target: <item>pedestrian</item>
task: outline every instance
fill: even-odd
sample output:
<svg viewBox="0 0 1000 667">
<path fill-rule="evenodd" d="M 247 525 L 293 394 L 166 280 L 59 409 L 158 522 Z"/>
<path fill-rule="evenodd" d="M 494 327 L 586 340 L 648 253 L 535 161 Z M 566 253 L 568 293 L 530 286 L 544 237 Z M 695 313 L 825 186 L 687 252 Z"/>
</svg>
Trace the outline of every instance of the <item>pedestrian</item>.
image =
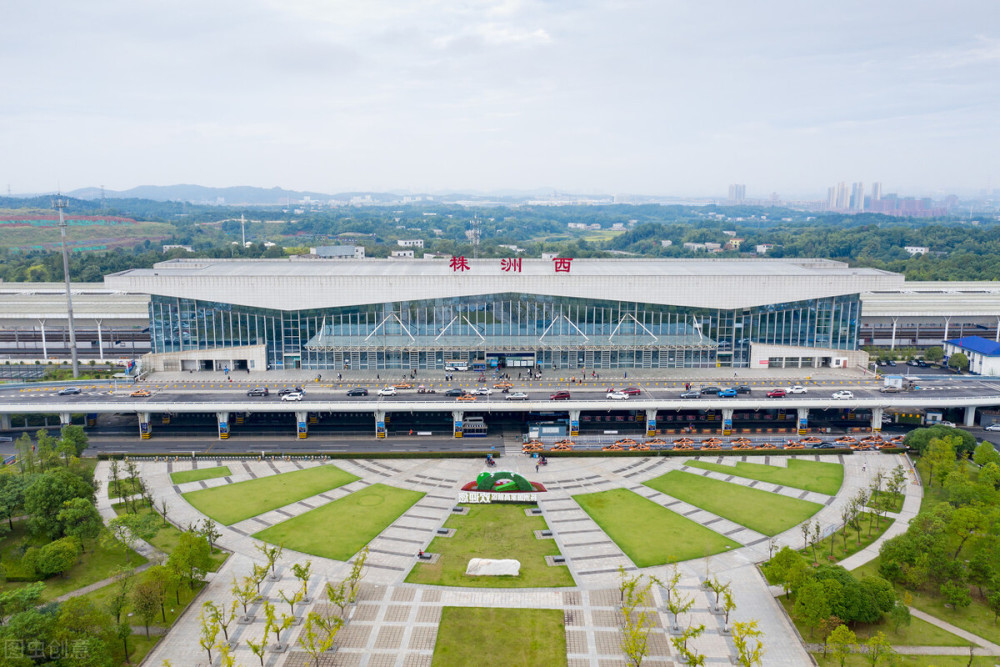
<svg viewBox="0 0 1000 667">
<path fill-rule="evenodd" d="M 627 370 L 624 374 L 624 379 L 627 379 Z"/>
<path fill-rule="evenodd" d="M 866 464 L 863 464 L 862 469 L 863 472 L 867 471 L 866 470 Z"/>
<path fill-rule="evenodd" d="M 379 381 L 380 379 L 380 377 L 378 373 L 376 376 L 376 380 Z"/>
<path fill-rule="evenodd" d="M 535 469 L 536 467 L 536 475 L 539 471 L 539 464 L 536 460 Z"/>
<path fill-rule="evenodd" d="M 735 370 L 734 372 L 734 377 L 735 379 L 738 375 L 738 374 Z"/>
</svg>

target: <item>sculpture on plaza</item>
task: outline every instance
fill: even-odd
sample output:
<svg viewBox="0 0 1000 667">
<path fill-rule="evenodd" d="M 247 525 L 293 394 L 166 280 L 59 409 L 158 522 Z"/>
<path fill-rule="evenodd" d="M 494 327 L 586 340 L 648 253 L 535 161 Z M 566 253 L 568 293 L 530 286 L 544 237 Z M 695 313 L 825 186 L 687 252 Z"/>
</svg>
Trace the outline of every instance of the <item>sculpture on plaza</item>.
<svg viewBox="0 0 1000 667">
<path fill-rule="evenodd" d="M 507 471 L 490 472 L 485 470 L 478 475 L 476 481 L 468 483 L 461 488 L 465 491 L 474 491 L 508 493 L 517 493 L 521 492 L 530 493 L 547 491 L 543 485 L 537 482 L 531 482 L 518 473 Z"/>
</svg>

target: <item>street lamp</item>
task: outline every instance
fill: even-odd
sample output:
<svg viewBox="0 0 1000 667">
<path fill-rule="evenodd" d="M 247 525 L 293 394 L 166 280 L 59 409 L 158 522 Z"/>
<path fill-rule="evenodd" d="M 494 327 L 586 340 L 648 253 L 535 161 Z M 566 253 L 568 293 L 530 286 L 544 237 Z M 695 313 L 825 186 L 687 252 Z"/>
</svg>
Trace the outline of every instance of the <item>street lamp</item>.
<svg viewBox="0 0 1000 667">
<path fill-rule="evenodd" d="M 75 331 L 70 279 L 67 241 L 66 236 L 66 224 L 64 216 L 64 211 L 67 201 L 59 197 L 54 203 L 59 212 L 59 226 L 62 244 L 62 254 L 67 305 L 69 337 L 70 339 L 73 379 L 79 378 L 79 367 Z"/>
</svg>

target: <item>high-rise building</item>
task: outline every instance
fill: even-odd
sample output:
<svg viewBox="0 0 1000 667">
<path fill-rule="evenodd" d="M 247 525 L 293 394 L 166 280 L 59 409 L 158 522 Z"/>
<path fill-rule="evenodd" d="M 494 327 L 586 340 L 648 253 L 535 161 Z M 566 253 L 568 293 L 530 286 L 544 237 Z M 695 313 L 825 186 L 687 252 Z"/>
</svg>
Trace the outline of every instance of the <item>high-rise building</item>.
<svg viewBox="0 0 1000 667">
<path fill-rule="evenodd" d="M 853 182 L 850 203 L 850 207 L 852 211 L 864 211 L 864 186 L 863 182 Z"/>
<path fill-rule="evenodd" d="M 876 202 L 881 200 L 881 182 L 873 182 L 872 185 L 871 201 Z"/>
<path fill-rule="evenodd" d="M 729 187 L 728 202 L 736 204 L 741 203 L 745 200 L 746 188 L 745 184 L 731 184 Z"/>
<path fill-rule="evenodd" d="M 828 187 L 827 208 L 831 210 L 836 209 L 837 199 L 837 191 L 835 187 Z"/>
<path fill-rule="evenodd" d="M 850 207 L 850 202 L 849 193 L 845 182 L 840 182 L 837 187 L 837 192 L 836 209 L 841 210 L 848 210 Z"/>
</svg>

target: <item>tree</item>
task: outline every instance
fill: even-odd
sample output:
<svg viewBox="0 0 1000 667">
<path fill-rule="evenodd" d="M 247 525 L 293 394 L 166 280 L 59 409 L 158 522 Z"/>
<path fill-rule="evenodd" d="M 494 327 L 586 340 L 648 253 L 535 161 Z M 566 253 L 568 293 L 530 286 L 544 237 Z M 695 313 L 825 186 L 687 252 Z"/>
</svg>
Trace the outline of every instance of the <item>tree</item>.
<svg viewBox="0 0 1000 667">
<path fill-rule="evenodd" d="M 968 370 L 969 366 L 969 359 L 963 352 L 957 352 L 949 357 L 947 366 L 960 372 Z"/>
<path fill-rule="evenodd" d="M 216 644 L 216 638 L 220 629 L 219 625 L 211 620 L 210 616 L 206 614 L 204 606 L 199 615 L 200 629 L 199 643 L 202 649 L 206 650 L 208 654 L 208 663 L 212 664 L 212 649 Z"/>
<path fill-rule="evenodd" d="M 203 608 L 209 616 L 209 620 L 214 623 L 222 630 L 226 642 L 228 642 L 228 628 L 235 618 L 237 605 L 235 601 L 228 607 L 224 604 L 217 605 L 210 601 L 204 603 Z"/>
<path fill-rule="evenodd" d="M 253 565 L 252 579 L 256 587 L 257 593 L 259 594 L 261 584 L 267 576 L 268 566 L 255 563 Z"/>
<path fill-rule="evenodd" d="M 938 438 L 930 441 L 927 451 L 921 458 L 921 462 L 928 471 L 928 487 L 932 486 L 936 478 L 942 484 L 946 476 L 955 469 L 955 448 L 950 438 Z"/>
<path fill-rule="evenodd" d="M 24 473 L 16 474 L 12 470 L 0 472 L 0 520 L 6 519 L 9 529 L 13 530 L 12 517 L 24 506 L 25 491 L 33 479 L 33 475 Z"/>
<path fill-rule="evenodd" d="M 705 627 L 703 624 L 698 626 L 689 626 L 677 636 L 671 637 L 671 642 L 687 665 L 698 666 L 704 665 L 706 657 L 702 654 L 698 654 L 688 643 L 691 639 L 695 639 L 704 632 Z"/>
<path fill-rule="evenodd" d="M 159 512 L 162 517 L 162 526 L 165 527 L 167 526 L 168 511 L 169 506 L 165 497 L 161 498 L 159 506 Z"/>
<path fill-rule="evenodd" d="M 943 438 L 951 438 L 956 447 L 956 452 L 961 456 L 972 455 L 978 443 L 973 435 L 967 431 L 946 426 L 934 425 L 929 427 L 916 429 L 907 434 L 904 440 L 904 445 L 915 450 L 922 456 L 928 448 L 931 440 Z"/>
<path fill-rule="evenodd" d="M 41 428 L 36 434 L 37 453 L 40 467 L 43 470 L 50 468 L 58 462 L 58 455 L 56 451 L 56 440 L 48 434 L 47 430 Z"/>
<path fill-rule="evenodd" d="M 334 625 L 336 629 L 332 632 L 329 631 L 329 626 L 317 612 L 310 612 L 304 621 L 303 629 L 298 638 L 298 644 L 310 655 L 313 660 L 315 667 L 320 667 L 320 656 L 333 646 L 336 633 L 344 622 L 339 618 L 334 618 Z"/>
<path fill-rule="evenodd" d="M 290 595 L 283 590 L 279 590 L 279 596 L 283 601 L 289 605 L 291 614 L 294 620 L 294 606 L 302 600 L 302 589 L 297 589 Z"/>
<path fill-rule="evenodd" d="M 845 667 L 846 661 L 852 652 L 857 642 L 857 638 L 854 632 L 849 629 L 845 625 L 841 625 L 833 630 L 829 637 L 828 642 L 832 647 L 832 652 L 834 659 L 838 661 L 841 667 Z"/>
<path fill-rule="evenodd" d="M 244 618 L 248 618 L 248 604 L 255 600 L 259 595 L 256 589 L 256 583 L 252 576 L 244 577 L 239 583 L 234 575 L 231 591 L 237 602 L 243 606 Z"/>
<path fill-rule="evenodd" d="M 211 568 L 212 564 L 209 544 L 205 538 L 187 531 L 182 533 L 176 546 L 168 558 L 168 566 L 174 567 L 177 571 L 185 573 L 189 588 L 193 590 L 196 582 Z"/>
<path fill-rule="evenodd" d="M 144 578 L 133 587 L 131 594 L 131 606 L 133 611 L 142 621 L 145 628 L 147 639 L 149 636 L 149 625 L 155 618 L 156 611 L 160 610 L 164 596 L 164 589 L 155 581 L 151 581 Z"/>
<path fill-rule="evenodd" d="M 61 428 L 61 442 L 68 443 L 72 446 L 71 454 L 79 458 L 89 445 L 89 441 L 83 426 L 68 424 Z"/>
<path fill-rule="evenodd" d="M 122 495 L 121 482 L 121 470 L 118 460 L 112 458 L 109 468 L 110 481 L 109 486 L 112 492 L 112 497 L 119 497 Z"/>
<path fill-rule="evenodd" d="M 724 629 L 728 631 L 729 625 L 729 617 L 731 613 L 736 607 L 735 601 L 732 592 L 731 587 L 727 586 L 723 592 L 724 601 L 723 605 L 724 619 Z"/>
<path fill-rule="evenodd" d="M 147 541 L 153 538 L 158 530 L 156 516 L 148 513 L 138 514 L 125 513 L 118 516 L 108 522 L 108 532 L 103 542 L 108 546 L 117 544 L 124 549 L 129 563 L 131 562 L 131 554 L 139 541 Z"/>
<path fill-rule="evenodd" d="M 654 582 L 661 583 L 653 577 L 647 578 L 640 574 L 634 577 L 628 577 L 620 566 L 620 591 L 622 595 L 621 609 L 622 615 L 622 636 L 620 645 L 630 664 L 634 667 L 640 667 L 648 652 L 648 637 L 652 626 L 650 610 L 647 605 L 649 598 L 649 592 Z"/>
<path fill-rule="evenodd" d="M 71 664 L 81 667 L 102 667 L 116 663 L 112 655 L 115 639 L 115 626 L 109 614 L 85 596 L 77 596 L 60 603 L 54 630 L 50 641 L 63 648 L 64 664 Z"/>
<path fill-rule="evenodd" d="M 84 544 L 84 539 L 93 539 L 99 536 L 104 524 L 99 512 L 91 502 L 83 498 L 74 498 L 63 503 L 63 507 L 57 515 L 57 519 L 64 527 L 65 534 L 76 538 L 80 541 L 81 550 L 85 551 Z"/>
<path fill-rule="evenodd" d="M 257 544 L 256 547 L 261 553 L 267 561 L 267 568 L 270 570 L 272 577 L 276 577 L 276 563 L 283 552 L 283 546 L 277 545 L 279 546 L 264 544 Z"/>
<path fill-rule="evenodd" d="M 369 546 L 366 545 L 359 553 L 352 562 L 352 567 L 351 572 L 348 578 L 348 602 L 353 604 L 357 599 L 360 589 L 360 583 L 364 573 L 364 568 L 369 555 Z"/>
<path fill-rule="evenodd" d="M 135 583 L 134 575 L 135 571 L 131 569 L 121 569 L 114 576 L 116 581 L 108 600 L 108 607 L 111 614 L 114 615 L 116 624 L 121 622 L 121 615 L 128 601 L 131 590 Z"/>
<path fill-rule="evenodd" d="M 40 574 L 45 578 L 64 573 L 74 566 L 81 551 L 78 539 L 74 537 L 65 537 L 42 546 L 40 550 L 37 565 Z"/>
<path fill-rule="evenodd" d="M 34 607 L 39 600 L 46 587 L 43 582 L 35 582 L 25 586 L 5 591 L 0 591 L 0 625 L 4 624 L 13 616 Z"/>
<path fill-rule="evenodd" d="M 993 444 L 987 441 L 983 441 L 980 445 L 976 447 L 973 457 L 973 461 L 981 468 L 989 463 L 994 463 L 1000 466 L 1000 453 L 998 453 Z"/>
<path fill-rule="evenodd" d="M 952 581 L 947 581 L 941 585 L 940 591 L 945 600 L 956 609 L 961 609 L 969 606 L 972 602 L 970 593 L 967 586 L 958 582 Z"/>
<path fill-rule="evenodd" d="M 311 561 L 306 561 L 304 565 L 296 563 L 292 565 L 292 570 L 295 577 L 300 581 L 302 586 L 301 591 L 301 600 L 304 602 L 308 602 L 308 582 L 310 577 L 312 564 Z"/>
<path fill-rule="evenodd" d="M 65 467 L 43 472 L 35 477 L 24 493 L 24 510 L 29 516 L 29 528 L 33 533 L 43 535 L 51 540 L 63 536 L 64 524 L 58 520 L 58 513 L 63 507 L 64 503 L 75 498 L 83 498 L 93 503 L 94 488 Z"/>
<path fill-rule="evenodd" d="M 737 651 L 737 661 L 744 667 L 762 666 L 762 661 L 765 650 L 762 642 L 763 632 L 759 629 L 757 620 L 751 620 L 746 622 L 736 622 L 733 626 L 733 638 Z"/>
<path fill-rule="evenodd" d="M 908 605 L 901 602 L 896 604 L 890 612 L 890 619 L 893 625 L 894 631 L 898 633 L 900 627 L 905 626 L 909 626 L 912 620 L 910 611 Z"/>
<path fill-rule="evenodd" d="M 871 636 L 866 643 L 867 652 L 866 656 L 868 662 L 872 667 L 876 667 L 883 662 L 888 665 L 893 664 L 897 655 L 890 644 L 887 640 L 883 632 L 878 631 L 875 635 Z"/>
<path fill-rule="evenodd" d="M 207 539 L 209 544 L 210 550 L 214 549 L 214 543 L 221 535 L 215 522 L 208 518 L 205 518 L 198 533 Z"/>
<path fill-rule="evenodd" d="M 267 636 L 269 631 L 269 627 L 266 627 L 264 636 L 259 639 L 260 640 L 255 641 L 249 638 L 246 639 L 247 643 L 253 654 L 259 658 L 261 667 L 264 667 L 264 657 L 267 647 Z"/>
<path fill-rule="evenodd" d="M 22 474 L 34 474 L 37 469 L 37 458 L 35 452 L 35 447 L 30 435 L 25 431 L 18 439 L 15 444 L 17 451 L 17 458 Z"/>
<path fill-rule="evenodd" d="M 170 569 L 161 564 L 157 564 L 150 567 L 142 573 L 142 581 L 148 584 L 152 587 L 158 588 L 160 593 L 158 598 L 162 621 L 166 624 L 165 611 L 166 590 L 170 585 L 179 583 L 174 577 Z"/>
<path fill-rule="evenodd" d="M 814 579 L 807 582 L 796 592 L 793 614 L 804 622 L 810 629 L 809 638 L 813 638 L 813 629 L 824 619 L 831 615 L 831 605 L 827 595 L 827 591 L 822 581 Z"/>
<path fill-rule="evenodd" d="M 934 346 L 924 351 L 924 359 L 930 363 L 935 363 L 939 362 L 943 359 L 944 355 L 943 349 L 939 346 Z"/>
</svg>

